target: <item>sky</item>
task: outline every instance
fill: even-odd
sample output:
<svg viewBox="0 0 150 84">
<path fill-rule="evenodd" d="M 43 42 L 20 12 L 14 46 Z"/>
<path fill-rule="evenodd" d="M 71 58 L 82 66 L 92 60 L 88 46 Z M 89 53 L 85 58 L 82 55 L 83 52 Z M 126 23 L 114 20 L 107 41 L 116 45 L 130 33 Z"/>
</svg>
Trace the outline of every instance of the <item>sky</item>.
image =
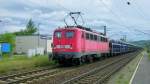
<svg viewBox="0 0 150 84">
<path fill-rule="evenodd" d="M 101 32 L 103 32 L 103 26 L 107 26 L 107 36 L 113 39 L 119 39 L 126 35 L 128 41 L 143 40 L 145 40 L 150 39 L 150 26 L 149 22 L 150 18 L 150 10 L 149 12 L 150 4 L 149 6 L 150 2 L 149 0 L 0 0 L 0 33 L 11 32 L 20 31 L 18 30 L 25 29 L 26 27 L 27 22 L 28 24 L 29 19 L 32 19 L 37 27 L 38 27 L 41 34 L 48 34 L 52 35 L 54 30 L 59 27 L 63 27 L 66 25 L 63 21 L 66 16 L 69 12 L 78 12 L 78 11 L 82 12 L 82 16 L 84 20 L 85 24 L 82 26 L 89 27 L 94 30 Z M 131 2 L 128 5 L 127 2 Z M 69 19 L 68 22 L 70 21 Z"/>
</svg>

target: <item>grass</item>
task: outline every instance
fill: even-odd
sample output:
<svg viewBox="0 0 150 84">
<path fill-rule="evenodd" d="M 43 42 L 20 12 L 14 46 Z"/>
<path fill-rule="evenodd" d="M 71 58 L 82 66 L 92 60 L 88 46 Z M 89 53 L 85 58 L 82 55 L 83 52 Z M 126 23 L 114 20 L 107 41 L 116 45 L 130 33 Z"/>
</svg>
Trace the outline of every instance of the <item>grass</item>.
<svg viewBox="0 0 150 84">
<path fill-rule="evenodd" d="M 150 61 L 150 52 L 148 52 L 148 57 Z"/>
<path fill-rule="evenodd" d="M 130 62 L 128 63 L 130 64 L 128 64 L 118 72 L 112 76 L 108 82 L 106 83 L 109 84 L 129 84 L 130 78 L 131 80 L 132 74 L 133 74 L 138 62 L 142 55 L 141 53 L 140 55 L 139 55 L 134 59 Z"/>
<path fill-rule="evenodd" d="M 41 67 L 53 65 L 56 64 L 52 61 L 49 61 L 48 58 L 48 56 L 36 56 L 29 58 L 26 56 L 16 55 L 18 56 L 14 56 L 10 58 L 11 57 L 5 56 L 0 62 L 0 74 L 3 73 L 5 73 L 11 71 L 21 70 L 31 68 Z"/>
</svg>

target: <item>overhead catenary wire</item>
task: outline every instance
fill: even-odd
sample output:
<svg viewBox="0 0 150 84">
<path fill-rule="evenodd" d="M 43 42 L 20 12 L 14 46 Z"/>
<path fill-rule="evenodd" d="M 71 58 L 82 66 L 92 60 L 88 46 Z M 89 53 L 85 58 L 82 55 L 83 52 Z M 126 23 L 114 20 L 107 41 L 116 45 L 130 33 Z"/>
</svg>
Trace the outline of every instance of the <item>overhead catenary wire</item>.
<svg viewBox="0 0 150 84">
<path fill-rule="evenodd" d="M 121 17 L 110 9 L 107 5 L 107 4 L 104 3 L 103 0 L 98 0 L 101 1 L 106 8 L 111 12 L 111 14 L 118 18 L 121 23 L 122 21 L 122 24 L 119 23 L 117 24 L 123 27 L 126 28 L 130 31 L 131 30 L 130 27 L 123 24 L 125 23 Z M 62 4 L 58 3 L 56 4 L 65 10 L 69 12 L 71 12 L 71 10 L 63 6 Z M 144 17 L 143 16 L 145 15 L 140 14 L 140 16 Z M 148 33 L 140 32 L 146 34 Z M 134 30 L 135 29 L 132 30 L 133 32 Z M 139 29 L 138 32 L 140 31 Z M 59 2 L 59 1 L 58 0 L 58 2 Z"/>
<path fill-rule="evenodd" d="M 132 30 L 132 31 L 136 31 L 143 34 L 148 35 L 150 35 L 150 33 L 147 33 L 143 31 L 137 29 L 133 29 L 135 26 L 129 26 L 128 28 L 132 28 Z M 126 28 L 128 27 L 122 24 L 116 24 L 122 27 Z M 136 28 L 140 28 L 138 27 L 136 25 Z M 131 30 L 131 29 L 130 29 L 130 30 Z"/>
<path fill-rule="evenodd" d="M 125 1 L 130 2 L 130 6 L 134 9 L 136 9 L 138 15 L 140 16 L 145 20 L 147 20 L 146 14 L 144 13 L 138 4 L 137 2 L 136 4 L 135 0 L 133 4 L 133 2 L 131 3 L 132 2 L 127 0 Z M 137 29 L 133 29 L 136 31 L 142 33 L 146 35 L 150 35 L 150 33 L 147 33 L 143 31 Z M 125 0 L 123 0 L 123 1 L 124 1 Z M 136 7 L 135 8 L 135 6 L 136 6 Z M 149 24 L 149 23 L 148 22 L 148 24 Z M 143 27 L 143 26 L 142 25 L 142 27 Z"/>
<path fill-rule="evenodd" d="M 126 3 L 128 3 L 129 1 L 130 5 L 129 6 L 133 8 L 131 9 L 135 9 L 136 14 L 137 14 L 141 17 L 142 17 L 143 20 L 148 22 L 146 23 L 149 25 L 149 21 L 146 20 L 148 20 L 145 13 L 144 13 L 138 4 L 137 2 L 136 4 L 135 0 L 133 4 L 133 0 L 131 4 L 131 0 L 120 0 L 122 3 L 122 1 Z M 143 29 L 143 27 L 149 27 L 150 27 L 150 26 L 147 26 L 141 25 Z M 133 24 L 137 26 L 139 24 Z M 135 8 L 135 6 L 136 6 L 136 7 Z"/>
<path fill-rule="evenodd" d="M 122 24 L 118 23 L 116 24 L 119 25 L 124 28 L 126 28 L 131 32 L 130 30 L 135 31 L 134 29 L 131 29 L 132 26 L 129 27 L 129 26 L 124 25 L 124 21 L 122 20 L 120 16 L 118 16 L 114 11 L 113 13 L 113 9 L 112 11 L 102 0 L 101 1 L 105 7 L 109 10 L 109 12 L 117 18 L 122 22 Z M 148 33 L 141 32 L 139 33 L 143 33 L 149 35 Z M 139 29 L 139 31 L 140 31 L 140 30 Z"/>
<path fill-rule="evenodd" d="M 105 6 L 105 8 L 107 8 L 111 14 L 115 17 L 118 18 L 121 23 L 121 24 L 117 22 L 119 24 L 125 28 L 127 28 L 130 31 L 130 28 L 128 28 L 128 26 L 124 25 L 123 24 L 125 24 L 124 20 L 122 20 L 122 18 L 117 14 L 115 12 L 113 12 L 114 11 L 107 6 L 107 4 L 105 4 L 105 2 L 103 0 L 98 0 L 103 3 L 102 4 Z M 121 24 L 122 24 L 122 25 Z"/>
<path fill-rule="evenodd" d="M 57 1 L 56 4 L 60 7 L 64 9 L 66 11 L 71 12 L 71 10 L 65 7 L 61 4 L 59 2 L 61 1 L 57 0 L 55 1 Z"/>
<path fill-rule="evenodd" d="M 121 19 L 119 20 L 123 22 L 121 18 L 119 17 L 118 16 L 118 15 L 114 13 L 114 12 L 108 8 L 106 9 L 109 9 L 109 11 L 116 17 L 118 17 L 118 19 Z M 59 3 L 56 4 L 61 7 L 66 10 L 66 11 L 71 12 L 71 10 L 67 8 L 66 8 Z M 107 6 L 103 1 L 102 1 L 106 8 Z"/>
<path fill-rule="evenodd" d="M 67 11 L 68 14 L 72 13 L 70 12 L 74 12 L 76 11 L 73 11 L 65 7 L 61 4 L 60 5 L 59 0 L 55 0 L 57 1 L 56 4 L 60 7 Z M 82 21 L 82 25 L 86 24 L 85 23 L 85 20 L 84 22 L 83 18 L 81 14 L 84 14 L 82 12 L 78 11 L 77 12 L 80 12 L 80 16 Z M 78 20 L 79 16 L 78 15 L 76 19 L 72 17 L 70 17 L 74 20 Z M 69 16 L 68 15 L 67 14 L 65 18 Z M 65 25 L 66 23 L 64 19 Z M 75 24 L 77 24 L 76 22 Z"/>
<path fill-rule="evenodd" d="M 149 36 L 150 34 L 150 33 L 146 33 L 146 32 L 135 29 L 135 31 L 142 33 Z"/>
<path fill-rule="evenodd" d="M 133 2 L 131 3 L 131 0 L 120 0 L 121 2 L 124 1 L 126 3 L 131 6 L 130 7 L 132 7 L 133 9 L 136 9 L 136 14 L 137 14 L 142 17 L 143 19 L 147 20 L 147 17 L 145 17 L 146 15 L 139 6 L 138 3 L 135 2 L 134 0 L 134 5 Z M 142 27 L 150 27 L 150 26 L 144 26 L 144 25 L 140 25 L 140 26 L 142 26 Z M 130 4 L 128 4 L 128 1 Z M 135 24 L 137 26 L 137 24 Z M 135 6 L 137 6 L 135 7 Z M 136 7 L 138 7 L 136 8 Z M 147 22 L 149 22 L 147 21 Z M 115 5 L 116 6 L 116 5 Z M 134 6 L 134 7 L 133 6 Z M 148 23 L 149 24 L 149 23 Z M 139 25 L 138 26 L 139 26 Z"/>
<path fill-rule="evenodd" d="M 103 0 L 98 0 L 101 2 L 102 2 L 102 3 L 105 7 L 106 8 L 107 8 L 112 15 L 120 20 L 120 22 L 122 22 L 123 25 L 124 23 L 124 22 L 121 17 L 111 10 L 107 5 L 107 3 L 106 5 L 104 1 L 103 3 Z M 124 26 L 123 27 L 128 29 L 130 32 L 130 29 L 128 27 Z M 119 24 L 120 24 L 120 23 L 116 22 Z M 121 24 L 121 26 L 122 26 L 122 25 Z"/>
<path fill-rule="evenodd" d="M 123 27 L 128 29 L 129 31 L 130 33 L 131 31 L 130 32 L 131 28 L 131 27 L 124 25 L 125 22 L 122 20 L 120 16 L 119 16 L 108 7 L 107 4 L 104 3 L 103 0 L 98 0 L 101 1 L 106 8 L 110 11 L 110 13 L 120 20 L 122 23 L 123 24 L 118 23 L 117 24 Z M 141 33 L 143 33 L 147 35 L 149 35 L 149 34 L 142 31 Z M 135 31 L 133 28 L 132 31 Z M 141 30 L 135 29 L 139 31 Z"/>
<path fill-rule="evenodd" d="M 141 16 L 144 20 L 148 20 L 145 13 L 143 12 L 143 10 L 140 8 L 139 4 L 135 1 L 134 2 L 132 1 L 132 4 L 131 1 L 128 1 L 128 0 L 123 0 L 124 2 L 130 2 L 130 5 L 129 6 L 136 10 L 136 12 L 139 16 Z M 121 0 L 122 1 L 122 0 Z"/>
</svg>

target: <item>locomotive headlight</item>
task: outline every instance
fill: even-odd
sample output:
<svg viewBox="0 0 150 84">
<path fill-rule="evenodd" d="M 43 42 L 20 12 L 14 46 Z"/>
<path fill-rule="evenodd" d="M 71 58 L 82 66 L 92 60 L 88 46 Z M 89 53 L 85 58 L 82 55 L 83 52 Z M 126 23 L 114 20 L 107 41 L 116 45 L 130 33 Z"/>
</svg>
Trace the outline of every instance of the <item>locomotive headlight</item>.
<svg viewBox="0 0 150 84">
<path fill-rule="evenodd" d="M 70 45 L 65 45 L 64 47 L 67 49 L 72 49 L 72 46 Z"/>
<path fill-rule="evenodd" d="M 56 48 L 62 48 L 62 46 L 60 45 L 56 45 Z"/>
<path fill-rule="evenodd" d="M 56 48 L 60 49 L 63 48 L 68 49 L 72 49 L 72 45 L 56 45 L 55 49 Z"/>
</svg>

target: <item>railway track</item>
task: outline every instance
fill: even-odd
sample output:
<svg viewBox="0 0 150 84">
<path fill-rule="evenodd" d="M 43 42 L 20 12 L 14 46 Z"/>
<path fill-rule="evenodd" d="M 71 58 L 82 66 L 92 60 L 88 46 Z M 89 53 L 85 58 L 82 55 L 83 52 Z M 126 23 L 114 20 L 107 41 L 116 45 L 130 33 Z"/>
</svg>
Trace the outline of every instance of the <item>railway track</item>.
<svg viewBox="0 0 150 84">
<path fill-rule="evenodd" d="M 45 71 L 47 71 L 52 68 L 41 68 L 39 69 L 38 69 L 30 71 L 22 72 L 15 74 L 8 75 L 0 77 L 0 83 L 8 84 L 15 83 L 16 83 L 23 80 L 24 79 L 26 79 L 30 76 L 28 75 L 34 74 Z M 53 70 L 53 72 L 54 72 L 54 71 Z"/>
<path fill-rule="evenodd" d="M 109 77 L 107 76 L 106 76 L 109 71 L 109 74 L 112 74 L 108 76 L 110 76 L 120 68 L 136 56 L 139 53 L 135 52 L 137 53 L 130 53 L 125 55 L 119 56 L 118 56 L 104 60 L 90 64 L 79 67 L 76 67 L 76 69 L 69 71 L 61 73 L 51 76 L 48 77 L 44 79 L 39 81 L 39 80 L 34 81 L 31 83 L 28 84 L 83 84 L 85 83 L 81 81 L 87 81 L 86 84 L 91 84 L 97 81 L 95 79 L 94 77 L 97 77 L 98 79 L 99 76 L 104 78 L 100 78 L 101 80 L 105 80 L 104 79 Z M 91 80 L 95 81 L 91 83 L 87 83 L 90 82 L 86 80 Z M 98 76 L 94 76 L 98 74 L 97 73 L 103 73 Z M 114 71 L 110 73 L 110 70 Z M 123 60 L 127 59 L 126 60 L 126 61 Z M 117 66 L 118 66 L 117 69 L 116 67 Z M 114 70 L 115 68 L 116 68 L 116 70 Z M 106 71 L 108 72 L 105 72 Z M 91 78 L 92 77 L 94 78 Z M 80 81 L 82 82 L 79 82 Z"/>
<path fill-rule="evenodd" d="M 52 67 L 47 67 L 43 68 L 30 71 L 24 72 L 21 73 L 8 75 L 0 77 L 0 84 L 14 84 L 27 83 L 35 79 L 40 79 L 38 78 L 50 75 L 53 75 L 59 73 L 63 71 L 68 70 L 68 68 L 64 68 Z M 72 68 L 71 66 L 70 68 Z"/>
<path fill-rule="evenodd" d="M 61 84 L 103 84 L 105 81 L 106 80 L 113 74 L 116 72 L 125 65 L 132 60 L 135 56 L 135 55 L 131 56 L 128 56 L 117 60 L 113 62 L 107 64 L 101 67 L 96 68 L 88 72 L 82 74 L 78 76 L 64 82 Z"/>
<path fill-rule="evenodd" d="M 124 63 L 125 64 L 126 62 L 121 61 L 121 59 L 126 59 L 124 58 L 130 57 L 129 56 L 133 57 L 136 56 L 134 54 L 136 53 L 130 53 L 123 56 L 118 56 L 111 58 L 100 61 L 94 63 L 82 65 L 77 67 L 69 67 L 57 68 L 59 67 L 51 68 L 44 68 L 36 70 L 26 72 L 15 74 L 4 76 L 0 77 L 0 84 L 18 84 L 22 83 L 29 84 L 62 84 L 60 83 L 67 84 L 71 84 L 75 83 L 77 84 L 81 82 L 82 83 L 84 83 L 86 81 L 82 82 L 84 80 L 88 80 L 88 78 L 92 80 L 96 79 L 93 77 L 99 77 L 94 75 L 95 73 L 99 73 L 100 75 L 98 76 L 102 77 L 100 73 L 104 73 L 103 74 L 110 72 L 108 70 L 110 69 L 115 72 L 116 70 L 112 70 L 117 67 L 116 66 L 123 66 L 123 64 Z M 119 59 L 121 64 L 122 65 L 117 64 L 119 65 L 116 64 L 118 61 Z M 107 66 L 114 66 L 113 68 L 111 67 L 110 68 Z M 134 55 L 134 56 L 132 56 L 130 55 Z M 75 82 L 79 81 L 78 82 L 78 83 Z M 102 75 L 105 76 L 107 75 Z M 121 62 L 123 62 L 122 64 Z M 91 84 L 90 82 L 89 84 Z M 115 65 L 112 65 L 113 64 Z M 106 71 L 108 72 L 105 72 Z M 84 76 L 86 77 L 83 77 Z M 94 78 L 91 78 L 92 77 Z"/>
</svg>

